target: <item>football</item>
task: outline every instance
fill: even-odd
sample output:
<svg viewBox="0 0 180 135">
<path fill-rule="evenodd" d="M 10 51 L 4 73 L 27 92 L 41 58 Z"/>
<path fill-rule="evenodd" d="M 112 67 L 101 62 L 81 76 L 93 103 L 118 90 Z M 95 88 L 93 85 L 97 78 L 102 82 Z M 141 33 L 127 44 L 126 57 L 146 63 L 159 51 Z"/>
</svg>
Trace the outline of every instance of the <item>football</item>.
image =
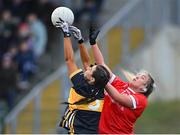
<svg viewBox="0 0 180 135">
<path fill-rule="evenodd" d="M 55 24 L 56 26 L 56 22 L 60 21 L 60 19 L 66 22 L 70 25 L 72 25 L 74 21 L 74 15 L 71 9 L 66 7 L 58 7 L 52 12 L 51 16 L 51 20 L 54 26 Z"/>
</svg>

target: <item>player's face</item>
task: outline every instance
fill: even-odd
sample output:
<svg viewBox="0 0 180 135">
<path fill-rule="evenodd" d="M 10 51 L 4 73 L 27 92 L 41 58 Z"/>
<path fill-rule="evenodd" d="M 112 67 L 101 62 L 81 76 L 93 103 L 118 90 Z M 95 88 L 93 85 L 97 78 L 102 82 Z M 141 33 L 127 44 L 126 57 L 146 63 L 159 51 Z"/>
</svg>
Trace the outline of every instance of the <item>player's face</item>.
<svg viewBox="0 0 180 135">
<path fill-rule="evenodd" d="M 92 74 L 93 74 L 93 73 L 96 69 L 97 65 L 93 65 L 93 66 L 88 67 L 86 71 L 84 73 L 84 77 L 89 81 L 93 80 Z M 93 82 L 94 82 L 95 81 L 93 81 Z"/>
<path fill-rule="evenodd" d="M 135 77 L 134 77 L 130 83 L 131 83 L 131 86 L 132 84 L 134 88 L 141 89 L 145 87 L 146 87 L 147 83 L 149 79 L 149 77 L 148 73 L 144 72 L 140 72 L 138 73 L 137 73 Z"/>
</svg>

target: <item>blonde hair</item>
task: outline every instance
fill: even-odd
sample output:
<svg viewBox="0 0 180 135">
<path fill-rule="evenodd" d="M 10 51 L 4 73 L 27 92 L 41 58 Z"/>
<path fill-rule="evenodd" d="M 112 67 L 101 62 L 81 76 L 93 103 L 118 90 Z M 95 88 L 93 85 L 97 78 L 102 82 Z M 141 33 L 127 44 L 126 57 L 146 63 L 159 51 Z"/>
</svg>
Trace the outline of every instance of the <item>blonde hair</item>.
<svg viewBox="0 0 180 135">
<path fill-rule="evenodd" d="M 135 77 L 135 74 L 129 71 L 122 68 L 120 69 L 121 71 L 129 82 L 130 81 Z"/>
</svg>

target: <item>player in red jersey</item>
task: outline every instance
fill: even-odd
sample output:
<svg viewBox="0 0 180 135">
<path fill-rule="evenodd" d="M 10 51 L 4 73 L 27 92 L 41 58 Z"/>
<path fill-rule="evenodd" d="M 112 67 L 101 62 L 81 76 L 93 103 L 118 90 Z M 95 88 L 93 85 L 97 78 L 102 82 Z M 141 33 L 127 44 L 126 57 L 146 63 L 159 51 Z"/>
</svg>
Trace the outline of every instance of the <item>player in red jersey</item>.
<svg viewBox="0 0 180 135">
<path fill-rule="evenodd" d="M 107 68 L 109 70 L 111 78 L 105 88 L 106 92 L 105 93 L 104 104 L 103 109 L 101 115 L 99 126 L 99 133 L 104 134 L 108 133 L 109 134 L 132 134 L 134 133 L 133 129 L 136 121 L 138 117 L 140 117 L 147 105 L 147 98 L 151 93 L 153 91 L 154 85 L 154 81 L 150 74 L 148 72 L 144 71 L 139 72 L 132 80 L 132 81 L 127 82 L 123 82 L 120 77 L 118 77 L 112 73 L 112 72 L 107 66 L 104 61 L 104 59 L 101 52 L 96 43 L 96 39 L 99 32 L 100 31 L 96 31 L 91 28 L 90 30 L 90 34 L 89 38 L 90 40 L 90 44 L 92 47 L 94 57 L 97 64 L 101 64 Z"/>
</svg>

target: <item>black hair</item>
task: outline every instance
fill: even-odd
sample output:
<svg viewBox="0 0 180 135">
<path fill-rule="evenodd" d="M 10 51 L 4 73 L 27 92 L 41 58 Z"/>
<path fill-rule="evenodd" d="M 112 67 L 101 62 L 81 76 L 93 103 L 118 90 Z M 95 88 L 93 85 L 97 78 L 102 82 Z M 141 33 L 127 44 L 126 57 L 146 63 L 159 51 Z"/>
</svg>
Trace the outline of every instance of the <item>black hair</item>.
<svg viewBox="0 0 180 135">
<path fill-rule="evenodd" d="M 108 70 L 103 66 L 101 65 L 97 65 L 96 70 L 93 72 L 92 77 L 96 78 L 95 79 L 95 83 L 94 81 L 95 88 L 96 87 L 101 89 L 105 87 L 108 82 L 110 78 L 110 74 Z"/>
<path fill-rule="evenodd" d="M 155 85 L 154 79 L 152 78 L 150 74 L 148 74 L 149 78 L 149 82 L 148 80 L 146 88 L 148 90 L 144 93 L 143 94 L 147 97 L 151 94 L 154 89 L 154 85 Z"/>
</svg>

